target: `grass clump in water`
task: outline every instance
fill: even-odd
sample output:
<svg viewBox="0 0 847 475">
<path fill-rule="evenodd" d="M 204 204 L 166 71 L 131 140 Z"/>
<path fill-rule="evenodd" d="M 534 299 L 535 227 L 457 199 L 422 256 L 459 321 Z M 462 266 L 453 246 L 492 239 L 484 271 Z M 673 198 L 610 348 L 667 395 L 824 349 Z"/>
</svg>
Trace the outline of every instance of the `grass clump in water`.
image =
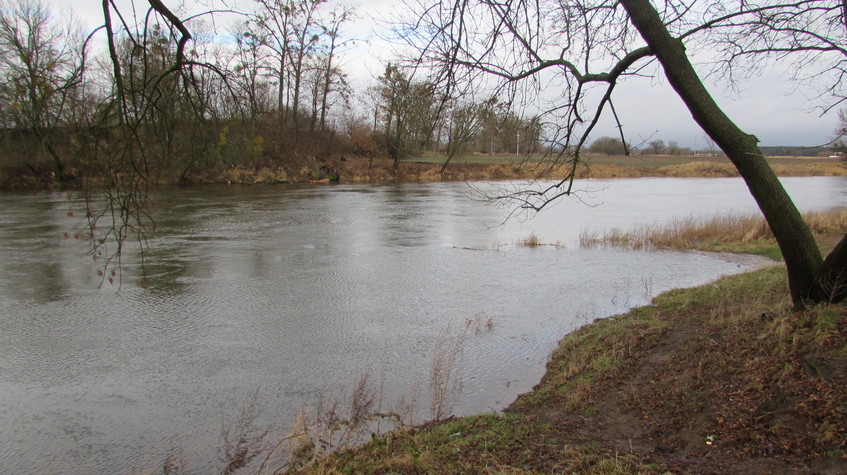
<svg viewBox="0 0 847 475">
<path fill-rule="evenodd" d="M 564 247 L 562 243 L 558 242 L 550 243 L 546 243 L 541 240 L 533 231 L 530 235 L 522 239 L 519 239 L 516 243 L 517 247 L 537 248 L 546 246 L 555 247 Z"/>
</svg>

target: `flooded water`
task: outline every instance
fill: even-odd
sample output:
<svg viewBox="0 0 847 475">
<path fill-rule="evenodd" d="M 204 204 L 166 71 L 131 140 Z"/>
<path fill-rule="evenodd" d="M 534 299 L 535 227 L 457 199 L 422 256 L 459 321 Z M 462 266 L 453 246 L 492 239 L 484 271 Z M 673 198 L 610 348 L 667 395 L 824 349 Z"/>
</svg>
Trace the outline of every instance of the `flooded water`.
<svg viewBox="0 0 847 475">
<path fill-rule="evenodd" d="M 461 331 L 468 319 L 491 320 L 492 328 L 468 335 L 460 365 L 463 387 L 456 414 L 499 410 L 539 381 L 550 351 L 564 334 L 586 323 L 645 303 L 661 291 L 700 284 L 759 265 L 759 259 L 679 252 L 636 252 L 578 248 L 579 233 L 665 222 L 675 217 L 755 211 L 755 205 L 738 179 L 634 179 L 582 182 L 580 200 L 567 200 L 533 218 L 505 222 L 503 210 L 481 204 L 466 184 L 338 186 L 211 187 L 157 192 L 157 231 L 150 237 L 146 268 L 149 290 L 138 287 L 138 263 L 130 258 L 122 287 L 98 286 L 99 278 L 82 242 L 62 237 L 79 222 L 67 212 L 80 208 L 78 200 L 58 193 L 0 194 L 0 473 L 121 473 L 156 469 L 168 453 L 177 450 L 191 473 L 207 473 L 220 466 L 215 453 L 222 424 L 232 421 L 257 389 L 259 422 L 285 428 L 301 406 L 353 384 L 365 373 L 380 385 L 384 408 L 401 396 L 418 394 L 421 417 L 426 417 L 429 366 L 439 338 Z M 847 181 L 842 178 L 796 178 L 783 180 L 801 210 L 847 206 Z M 532 234 L 559 247 L 523 248 L 512 244 Z M 486 190 L 496 185 L 481 182 L 475 186 Z"/>
</svg>

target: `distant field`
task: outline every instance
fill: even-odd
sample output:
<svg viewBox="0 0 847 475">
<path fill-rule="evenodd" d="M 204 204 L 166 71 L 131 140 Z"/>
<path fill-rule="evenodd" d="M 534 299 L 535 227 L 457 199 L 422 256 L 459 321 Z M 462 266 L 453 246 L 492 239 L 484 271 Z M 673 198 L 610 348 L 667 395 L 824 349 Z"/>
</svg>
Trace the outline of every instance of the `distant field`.
<svg viewBox="0 0 847 475">
<path fill-rule="evenodd" d="M 729 163 L 728 159 L 722 156 L 716 157 L 705 155 L 685 155 L 681 156 L 659 155 L 613 156 L 585 154 L 589 166 L 603 164 L 623 167 L 654 168 L 698 162 Z M 512 162 L 535 161 L 542 159 L 540 155 L 528 157 L 524 155 L 506 154 L 487 155 L 479 154 L 472 154 L 455 157 L 450 163 L 462 163 L 495 164 Z M 773 164 L 786 165 L 830 164 L 840 163 L 840 159 L 823 157 L 767 157 L 768 161 Z M 426 155 L 405 160 L 409 162 L 430 163 L 442 163 L 446 158 L 442 155 Z"/>
</svg>

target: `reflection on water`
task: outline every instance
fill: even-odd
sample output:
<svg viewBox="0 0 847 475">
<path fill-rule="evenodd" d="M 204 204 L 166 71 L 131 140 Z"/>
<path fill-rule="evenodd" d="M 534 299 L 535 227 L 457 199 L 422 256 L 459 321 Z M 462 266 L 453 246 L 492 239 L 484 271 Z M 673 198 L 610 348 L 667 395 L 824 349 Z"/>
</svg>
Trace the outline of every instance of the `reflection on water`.
<svg viewBox="0 0 847 475">
<path fill-rule="evenodd" d="M 78 222 L 67 214 L 81 205 L 56 193 L 0 194 L 0 426 L 0 473 L 69 473 L 122 472 L 156 466 L 171 448 L 179 447 L 199 474 L 215 466 L 215 448 L 222 420 L 231 420 L 257 387 L 261 392 L 259 409 L 264 422 L 289 422 L 301 405 L 368 372 L 383 382 L 383 400 L 390 401 L 425 383 L 435 342 L 446 328 L 458 329 L 477 313 L 493 318 L 493 330 L 470 338 L 462 362 L 464 389 L 459 414 L 500 409 L 539 380 L 548 354 L 562 335 L 582 324 L 646 302 L 656 293 L 675 287 L 696 285 L 754 264 L 753 260 L 738 260 L 694 253 L 650 253 L 576 248 L 579 232 L 664 222 L 674 217 L 756 209 L 741 182 L 735 179 L 690 180 L 644 179 L 587 183 L 583 199 L 589 206 L 568 200 L 533 219 L 492 228 L 503 220 L 502 211 L 471 200 L 464 184 L 312 187 L 229 187 L 163 191 L 158 194 L 157 231 L 151 238 L 146 271 L 151 288 L 137 288 L 138 265 L 129 263 L 123 288 L 97 288 L 96 266 L 86 257 L 83 243 L 61 237 Z M 844 178 L 786 179 L 790 192 L 803 210 L 847 205 Z M 506 246 L 532 233 L 545 242 L 562 242 L 566 248 L 529 249 Z"/>
</svg>

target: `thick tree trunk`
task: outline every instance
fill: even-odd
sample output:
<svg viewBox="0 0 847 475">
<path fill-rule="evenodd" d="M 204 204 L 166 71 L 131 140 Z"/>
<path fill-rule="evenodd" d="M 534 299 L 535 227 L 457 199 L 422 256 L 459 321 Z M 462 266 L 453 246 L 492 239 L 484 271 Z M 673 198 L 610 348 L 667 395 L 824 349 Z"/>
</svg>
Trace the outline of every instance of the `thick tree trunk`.
<svg viewBox="0 0 847 475">
<path fill-rule="evenodd" d="M 822 264 L 822 258 L 809 228 L 758 148 L 756 137 L 743 132 L 724 113 L 709 94 L 687 57 L 684 44 L 671 36 L 655 9 L 648 0 L 620 0 L 621 4 L 627 12 L 633 24 L 663 67 L 669 82 L 686 105 L 697 123 L 718 144 L 738 170 L 765 217 L 780 247 L 787 267 L 791 297 L 796 307 L 800 307 L 808 299 L 817 299 L 816 276 Z"/>
<path fill-rule="evenodd" d="M 813 290 L 811 296 L 813 300 L 835 302 L 842 302 L 847 296 L 847 235 L 845 235 L 838 244 L 825 259 L 823 264 L 818 273 L 817 284 Z"/>
</svg>

